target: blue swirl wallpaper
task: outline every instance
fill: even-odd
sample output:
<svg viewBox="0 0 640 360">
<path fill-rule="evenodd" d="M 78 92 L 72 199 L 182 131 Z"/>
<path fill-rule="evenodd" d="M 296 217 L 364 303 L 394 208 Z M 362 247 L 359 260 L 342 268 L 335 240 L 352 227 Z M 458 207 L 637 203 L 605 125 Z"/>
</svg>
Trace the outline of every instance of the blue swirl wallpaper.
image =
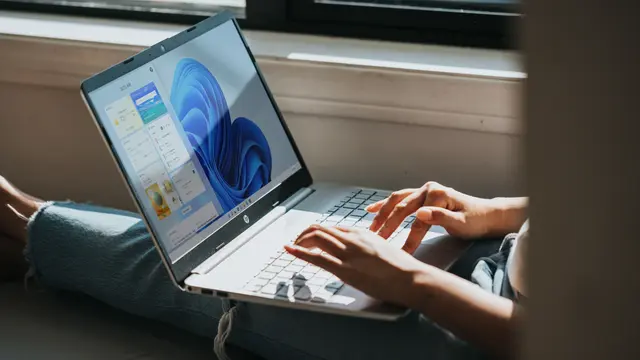
<svg viewBox="0 0 640 360">
<path fill-rule="evenodd" d="M 202 63 L 190 58 L 184 58 L 178 62 L 174 75 L 170 100 L 189 140 L 190 144 L 203 167 L 210 182 L 225 212 L 235 207 L 271 181 L 272 171 L 272 154 L 266 138 L 261 129 L 250 119 L 239 117 L 232 121 L 229 107 L 219 83 L 210 71 Z"/>
</svg>

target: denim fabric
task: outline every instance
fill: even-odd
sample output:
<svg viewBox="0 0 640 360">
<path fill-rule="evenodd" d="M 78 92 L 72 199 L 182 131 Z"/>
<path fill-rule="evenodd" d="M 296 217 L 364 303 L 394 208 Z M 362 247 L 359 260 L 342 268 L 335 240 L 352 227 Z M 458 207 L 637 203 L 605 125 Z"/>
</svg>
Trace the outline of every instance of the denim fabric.
<svg viewBox="0 0 640 360">
<path fill-rule="evenodd" d="M 33 216 L 29 224 L 29 243 L 26 253 L 39 283 L 50 288 L 83 293 L 131 314 L 163 321 L 196 334 L 212 338 L 216 335 L 218 321 L 223 313 L 221 300 L 182 292 L 172 284 L 142 220 L 137 214 L 112 209 L 66 202 L 48 204 Z M 237 309 L 229 342 L 267 359 L 464 359 L 480 357 L 476 352 L 423 317 L 414 313 L 396 322 L 387 322 L 338 316 L 245 303 L 240 303 Z"/>
</svg>

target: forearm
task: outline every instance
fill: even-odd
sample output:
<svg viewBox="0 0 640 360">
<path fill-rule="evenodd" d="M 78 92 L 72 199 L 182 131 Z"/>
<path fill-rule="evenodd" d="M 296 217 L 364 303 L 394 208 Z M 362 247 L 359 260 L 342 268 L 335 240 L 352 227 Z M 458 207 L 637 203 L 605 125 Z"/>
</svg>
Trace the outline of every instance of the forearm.
<svg viewBox="0 0 640 360">
<path fill-rule="evenodd" d="M 527 217 L 528 205 L 528 197 L 519 197 L 517 198 L 496 198 L 489 200 L 493 209 L 491 216 L 492 218 L 491 235 L 503 235 L 508 233 L 517 232 L 525 221 Z"/>
<path fill-rule="evenodd" d="M 471 283 L 454 275 L 433 267 L 426 266 L 416 276 L 412 307 L 467 342 L 491 354 L 502 358 L 509 357 L 514 345 L 514 335 L 516 331 L 515 306 L 512 301 L 490 293 Z"/>
</svg>

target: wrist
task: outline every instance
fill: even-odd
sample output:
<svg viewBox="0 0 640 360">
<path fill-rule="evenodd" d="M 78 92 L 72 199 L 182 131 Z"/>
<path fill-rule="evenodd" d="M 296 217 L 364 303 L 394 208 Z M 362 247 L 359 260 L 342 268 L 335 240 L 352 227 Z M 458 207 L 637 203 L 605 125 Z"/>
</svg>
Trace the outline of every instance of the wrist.
<svg viewBox="0 0 640 360">
<path fill-rule="evenodd" d="M 524 197 L 517 198 L 494 198 L 489 200 L 490 204 L 490 215 L 491 220 L 490 235 L 504 235 L 508 233 L 517 232 L 525 221 L 527 216 L 528 198 Z"/>
<path fill-rule="evenodd" d="M 437 276 L 436 272 L 441 271 L 441 270 L 423 263 L 421 267 L 412 272 L 412 284 L 409 289 L 410 291 L 409 296 L 406 297 L 407 301 L 406 306 L 414 310 L 422 312 L 425 307 L 437 296 Z"/>
</svg>

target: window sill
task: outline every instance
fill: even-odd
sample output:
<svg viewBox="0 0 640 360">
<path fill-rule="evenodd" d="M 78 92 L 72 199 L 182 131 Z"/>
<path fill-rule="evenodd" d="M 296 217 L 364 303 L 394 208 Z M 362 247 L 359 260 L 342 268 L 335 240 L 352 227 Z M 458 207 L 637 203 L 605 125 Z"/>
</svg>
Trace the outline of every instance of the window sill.
<svg viewBox="0 0 640 360">
<path fill-rule="evenodd" d="M 520 57 L 515 52 L 367 41 L 313 36 L 247 31 L 246 36 L 283 112 L 287 113 L 403 123 L 520 135 L 519 95 L 522 80 L 527 76 L 522 72 Z M 77 89 L 83 79 L 130 56 L 136 52 L 181 31 L 183 27 L 174 25 L 141 23 L 129 21 L 90 19 L 75 17 L 0 11 L 0 81 Z"/>
</svg>

